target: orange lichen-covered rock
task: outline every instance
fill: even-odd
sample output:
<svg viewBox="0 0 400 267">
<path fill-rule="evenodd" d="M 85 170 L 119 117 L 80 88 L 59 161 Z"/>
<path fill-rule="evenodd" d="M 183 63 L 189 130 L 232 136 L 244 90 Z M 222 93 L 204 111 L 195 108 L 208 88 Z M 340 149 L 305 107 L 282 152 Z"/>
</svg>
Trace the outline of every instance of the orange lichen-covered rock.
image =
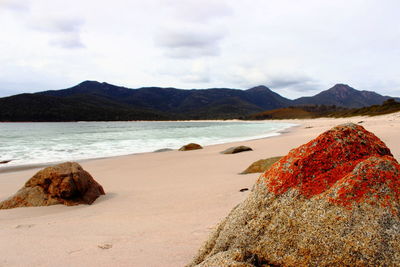
<svg viewBox="0 0 400 267">
<path fill-rule="evenodd" d="M 346 124 L 337 126 L 304 145 L 290 151 L 288 155 L 277 162 L 260 177 L 246 200 L 235 208 L 220 224 L 190 265 L 209 266 L 216 262 L 236 263 L 240 266 L 266 266 L 270 265 L 287 266 L 400 266 L 400 166 L 382 141 L 359 125 Z"/>
<path fill-rule="evenodd" d="M 67 162 L 54 166 L 45 168 L 37 173 L 25 183 L 25 186 L 20 189 L 15 195 L 0 203 L 0 209 L 7 209 L 19 207 L 42 206 L 47 206 L 57 204 L 71 205 L 84 204 L 92 204 L 100 195 L 104 195 L 105 193 L 101 185 L 97 183 L 89 173 L 82 169 L 82 168 L 78 163 L 72 162 Z"/>
<path fill-rule="evenodd" d="M 368 159 L 373 157 L 382 158 L 391 161 L 391 165 L 396 165 L 397 163 L 393 158 L 390 151 L 381 140 L 378 139 L 374 134 L 367 131 L 361 126 L 350 124 L 336 127 L 304 145 L 292 150 L 266 173 L 264 175 L 268 189 L 275 194 L 282 194 L 292 188 L 296 188 L 301 195 L 309 198 L 322 193 L 329 189 L 339 181 L 348 180 L 347 176 L 354 170 L 358 170 L 363 165 L 367 164 L 372 167 Z M 364 172 L 357 171 L 355 176 L 359 179 L 367 180 L 371 184 L 379 184 L 376 168 L 364 168 Z M 353 188 L 354 193 L 357 197 L 353 200 L 357 200 L 363 195 L 362 190 L 366 190 L 371 188 Z M 386 179 L 391 179 L 391 176 L 383 168 L 378 168 L 378 172 Z M 400 178 L 397 175 L 395 182 L 391 183 L 393 191 L 399 184 Z"/>
</svg>

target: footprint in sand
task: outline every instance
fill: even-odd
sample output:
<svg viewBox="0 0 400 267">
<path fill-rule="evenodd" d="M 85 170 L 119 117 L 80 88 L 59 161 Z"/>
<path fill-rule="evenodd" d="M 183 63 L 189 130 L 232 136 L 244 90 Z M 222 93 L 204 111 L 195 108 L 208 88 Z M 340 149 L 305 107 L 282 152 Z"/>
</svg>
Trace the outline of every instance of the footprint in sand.
<svg viewBox="0 0 400 267">
<path fill-rule="evenodd" d="M 108 249 L 112 248 L 112 244 L 101 244 L 103 245 L 99 245 L 97 246 L 101 249 Z"/>
<path fill-rule="evenodd" d="M 77 249 L 79 250 L 68 251 L 67 253 L 70 255 L 74 253 L 82 251 L 82 249 Z"/>
<path fill-rule="evenodd" d="M 19 229 L 26 228 L 30 228 L 36 225 L 34 224 L 20 224 L 22 225 L 18 225 L 14 228 Z"/>
</svg>

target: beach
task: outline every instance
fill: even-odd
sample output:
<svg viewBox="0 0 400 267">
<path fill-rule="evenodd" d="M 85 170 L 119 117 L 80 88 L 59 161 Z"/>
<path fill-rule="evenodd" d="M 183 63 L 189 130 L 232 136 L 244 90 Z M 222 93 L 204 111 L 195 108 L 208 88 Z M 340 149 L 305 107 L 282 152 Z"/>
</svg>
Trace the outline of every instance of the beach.
<svg viewBox="0 0 400 267">
<path fill-rule="evenodd" d="M 148 153 L 82 161 L 81 165 L 105 188 L 106 195 L 99 198 L 91 205 L 82 205 L 70 207 L 58 205 L 46 207 L 20 208 L 0 211 L 0 227 L 1 243 L 0 266 L 182 266 L 189 263 L 212 229 L 239 203 L 248 195 L 249 191 L 239 192 L 244 188 L 251 189 L 259 174 L 240 175 L 240 173 L 256 160 L 286 155 L 289 150 L 307 142 L 336 125 L 349 122 L 358 123 L 379 137 L 390 149 L 396 159 L 400 160 L 400 112 L 387 115 L 372 117 L 357 117 L 336 119 L 288 120 L 278 121 L 299 124 L 278 136 L 254 140 L 207 146 L 200 150 L 190 151 L 174 151 L 159 153 Z M 0 201 L 12 195 L 34 174 L 40 169 L 32 169 L 0 173 Z M 229 155 L 219 154 L 225 149 L 237 145 L 245 145 L 251 147 L 254 151 Z"/>
</svg>

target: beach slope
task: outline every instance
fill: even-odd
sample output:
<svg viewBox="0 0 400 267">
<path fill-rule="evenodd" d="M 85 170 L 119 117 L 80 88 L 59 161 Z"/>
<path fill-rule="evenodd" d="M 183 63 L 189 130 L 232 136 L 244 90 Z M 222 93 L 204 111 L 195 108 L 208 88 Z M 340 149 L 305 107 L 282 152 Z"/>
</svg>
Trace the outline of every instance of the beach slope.
<svg viewBox="0 0 400 267">
<path fill-rule="evenodd" d="M 149 153 L 85 161 L 80 163 L 104 188 L 106 195 L 100 197 L 91 205 L 82 205 L 70 207 L 59 205 L 46 207 L 20 208 L 0 211 L 0 248 L 1 252 L 0 266 L 21 266 L 26 265 L 45 266 L 182 266 L 189 263 L 212 229 L 239 203 L 246 198 L 249 191 L 239 192 L 245 188 L 251 189 L 259 174 L 238 175 L 253 162 L 265 158 L 286 155 L 289 150 L 307 142 L 323 132 L 339 124 L 349 122 L 358 123 L 379 137 L 391 150 L 396 159 L 400 160 L 400 113 L 375 117 L 360 117 L 340 119 L 289 120 L 288 121 L 300 125 L 279 136 L 242 142 L 209 146 L 193 151 L 174 151 L 159 153 Z M 4 173 L 0 173 L 0 201 L 15 193 L 39 169 L 31 169 Z M 233 145 L 243 145 L 251 147 L 253 151 L 227 155 L 219 153 Z"/>
</svg>

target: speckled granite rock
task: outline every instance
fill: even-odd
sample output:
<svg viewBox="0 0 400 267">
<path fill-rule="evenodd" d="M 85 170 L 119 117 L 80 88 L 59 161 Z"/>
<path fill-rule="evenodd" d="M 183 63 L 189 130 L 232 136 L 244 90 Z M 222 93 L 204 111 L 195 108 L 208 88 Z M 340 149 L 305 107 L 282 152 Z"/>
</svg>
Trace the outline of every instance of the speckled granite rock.
<svg viewBox="0 0 400 267">
<path fill-rule="evenodd" d="M 186 151 L 193 150 L 202 149 L 203 147 L 198 144 L 194 143 L 190 143 L 188 144 L 183 146 L 178 150 L 181 151 Z"/>
<path fill-rule="evenodd" d="M 400 266 L 400 201 L 400 166 L 383 142 L 362 127 L 354 124 L 346 124 L 335 127 L 306 144 L 292 150 L 259 178 L 247 199 L 235 208 L 230 213 L 219 225 L 202 247 L 190 266 L 266 266 L 270 265 L 287 266 Z"/>
<path fill-rule="evenodd" d="M 25 186 L 18 191 L 15 195 L 4 201 L 0 202 L 0 209 L 7 209 L 19 207 L 42 206 L 46 206 L 58 204 L 70 205 L 87 204 L 92 204 L 100 195 L 104 195 L 105 193 L 101 185 L 96 182 L 89 173 L 82 169 L 82 168 L 78 163 L 72 162 L 67 162 L 54 166 L 45 168 L 37 173 L 25 183 Z"/>
<path fill-rule="evenodd" d="M 240 174 L 258 173 L 262 173 L 266 171 L 269 168 L 276 162 L 282 158 L 282 156 L 277 156 L 279 157 L 273 157 L 259 160 L 253 163 L 245 170 Z"/>
</svg>

